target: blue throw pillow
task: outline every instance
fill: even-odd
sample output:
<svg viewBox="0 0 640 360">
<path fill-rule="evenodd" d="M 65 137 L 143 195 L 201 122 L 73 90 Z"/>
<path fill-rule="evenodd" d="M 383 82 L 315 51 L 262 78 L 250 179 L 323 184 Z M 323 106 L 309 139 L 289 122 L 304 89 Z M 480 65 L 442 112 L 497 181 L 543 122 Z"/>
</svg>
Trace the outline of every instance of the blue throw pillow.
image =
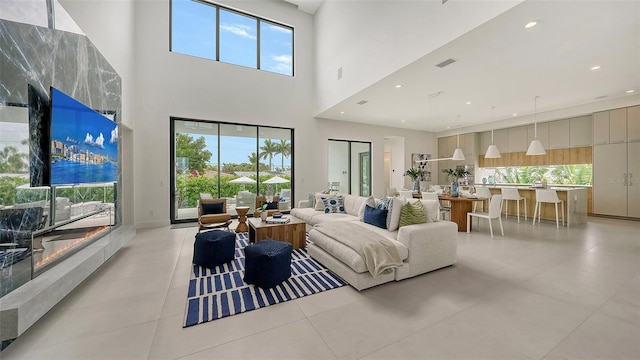
<svg viewBox="0 0 640 360">
<path fill-rule="evenodd" d="M 222 214 L 223 212 L 223 204 L 224 203 L 221 202 L 217 203 L 203 203 L 202 206 L 202 213 L 203 215 L 212 214 Z"/>
<path fill-rule="evenodd" d="M 265 210 L 271 210 L 278 209 L 278 203 L 276 202 L 269 202 L 271 203 L 266 203 L 266 206 Z"/>
<path fill-rule="evenodd" d="M 364 222 L 381 228 L 386 229 L 386 222 L 388 210 L 374 208 L 366 204 L 364 215 Z"/>
</svg>

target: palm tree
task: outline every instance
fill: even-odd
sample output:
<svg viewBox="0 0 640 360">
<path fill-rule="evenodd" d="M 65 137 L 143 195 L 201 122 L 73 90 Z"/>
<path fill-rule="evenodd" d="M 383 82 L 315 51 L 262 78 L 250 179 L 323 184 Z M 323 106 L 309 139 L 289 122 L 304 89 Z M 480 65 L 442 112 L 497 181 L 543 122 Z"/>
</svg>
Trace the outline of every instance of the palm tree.
<svg viewBox="0 0 640 360">
<path fill-rule="evenodd" d="M 262 151 L 259 156 L 259 158 L 265 159 L 269 158 L 269 169 L 272 170 L 272 159 L 274 155 L 278 153 L 277 146 L 279 145 L 274 142 L 273 142 L 269 139 L 265 139 L 263 146 L 259 149 Z"/>
<path fill-rule="evenodd" d="M 248 159 L 250 164 L 255 166 L 258 164 L 259 158 L 256 152 L 252 152 L 251 155 L 248 156 Z"/>
<path fill-rule="evenodd" d="M 282 139 L 281 139 L 279 144 L 276 144 L 277 149 L 277 153 L 281 154 L 282 155 L 281 160 L 281 166 L 283 172 L 284 170 L 284 158 L 286 157 L 288 158 L 291 154 L 291 143 L 286 140 Z"/>
</svg>

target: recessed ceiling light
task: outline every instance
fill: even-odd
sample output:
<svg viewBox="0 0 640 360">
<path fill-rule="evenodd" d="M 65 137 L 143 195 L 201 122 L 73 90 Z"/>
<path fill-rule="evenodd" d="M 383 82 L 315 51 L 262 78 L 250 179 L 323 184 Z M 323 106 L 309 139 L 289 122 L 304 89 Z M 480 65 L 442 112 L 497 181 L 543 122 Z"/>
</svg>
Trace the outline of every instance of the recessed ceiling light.
<svg viewBox="0 0 640 360">
<path fill-rule="evenodd" d="M 472 102 L 468 101 L 467 100 L 466 105 L 470 105 L 471 103 Z"/>
<path fill-rule="evenodd" d="M 631 90 L 627 90 L 626 93 L 632 93 L 636 91 L 633 89 L 629 89 Z"/>
<path fill-rule="evenodd" d="M 538 21 L 532 21 L 528 22 L 525 26 L 525 28 L 531 28 L 537 25 L 538 23 Z"/>
<path fill-rule="evenodd" d="M 346 112 L 342 111 L 339 113 L 343 114 Z"/>
<path fill-rule="evenodd" d="M 517 113 L 513 113 L 512 116 L 517 116 L 518 114 Z"/>
<path fill-rule="evenodd" d="M 405 120 L 401 120 L 401 123 L 405 123 L 407 121 Z"/>
<path fill-rule="evenodd" d="M 599 65 L 598 65 L 591 67 L 592 72 L 593 71 L 598 70 L 602 67 Z"/>
<path fill-rule="evenodd" d="M 452 127 L 448 126 L 447 125 L 446 129 L 450 129 Z"/>
<path fill-rule="evenodd" d="M 400 88 L 403 86 L 400 84 L 395 85 L 396 88 Z"/>
</svg>

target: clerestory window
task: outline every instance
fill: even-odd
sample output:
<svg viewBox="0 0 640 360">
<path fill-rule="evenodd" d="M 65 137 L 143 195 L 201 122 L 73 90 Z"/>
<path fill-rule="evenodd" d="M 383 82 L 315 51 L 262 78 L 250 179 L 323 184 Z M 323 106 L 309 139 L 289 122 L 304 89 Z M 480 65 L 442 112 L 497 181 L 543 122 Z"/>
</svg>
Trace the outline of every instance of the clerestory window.
<svg viewBox="0 0 640 360">
<path fill-rule="evenodd" d="M 171 29 L 170 50 L 174 52 L 237 65 L 293 76 L 293 38 L 294 32 L 292 27 L 210 3 L 193 0 L 171 0 Z"/>
</svg>

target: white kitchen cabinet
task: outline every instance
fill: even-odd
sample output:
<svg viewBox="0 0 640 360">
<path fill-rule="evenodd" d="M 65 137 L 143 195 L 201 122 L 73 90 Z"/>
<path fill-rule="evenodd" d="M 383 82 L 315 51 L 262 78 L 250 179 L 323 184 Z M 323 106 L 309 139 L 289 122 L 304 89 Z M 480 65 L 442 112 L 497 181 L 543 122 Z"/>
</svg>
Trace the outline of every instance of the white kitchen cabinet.
<svg viewBox="0 0 640 360">
<path fill-rule="evenodd" d="M 507 129 L 507 133 L 508 137 L 507 146 L 506 152 L 522 152 L 527 150 L 529 143 L 527 140 L 528 136 L 527 126 L 516 127 Z"/>
<path fill-rule="evenodd" d="M 633 142 L 629 143 L 622 143 L 593 146 L 593 212 L 596 214 L 640 218 L 640 160 L 640 142 Z"/>
<path fill-rule="evenodd" d="M 614 144 L 598 145 L 593 147 L 593 212 L 597 214 L 617 216 L 627 216 L 627 211 L 628 187 L 626 182 L 627 164 L 627 143 Z"/>
<path fill-rule="evenodd" d="M 640 141 L 640 106 L 636 106 L 627 108 L 627 136 L 628 142 L 633 142 Z"/>
<path fill-rule="evenodd" d="M 592 116 L 588 115 L 589 116 L 583 116 L 570 119 L 570 147 L 582 147 L 591 146 L 593 137 L 592 134 L 592 127 L 593 123 Z"/>
<path fill-rule="evenodd" d="M 609 123 L 610 111 L 601 111 L 593 114 L 593 145 L 603 145 L 609 143 Z"/>
<path fill-rule="evenodd" d="M 640 218 L 640 142 L 629 142 L 627 145 L 627 169 L 628 199 L 627 206 L 628 212 L 627 216 L 636 218 Z"/>
<path fill-rule="evenodd" d="M 570 120 L 568 119 L 554 121 L 549 123 L 549 149 L 562 149 L 570 147 Z"/>
<path fill-rule="evenodd" d="M 612 144 L 618 143 L 622 143 L 627 141 L 627 108 L 621 108 L 621 109 L 610 110 L 609 133 L 609 143 Z"/>
<path fill-rule="evenodd" d="M 486 131 L 488 132 L 483 132 L 479 134 L 480 147 L 479 151 L 480 155 L 484 155 L 485 154 L 487 149 L 491 143 L 491 131 Z"/>
<path fill-rule="evenodd" d="M 508 130 L 506 129 L 502 129 L 498 130 L 494 130 L 494 143 L 502 153 L 507 151 L 501 149 L 507 149 L 508 145 Z"/>
<path fill-rule="evenodd" d="M 549 122 L 545 123 L 537 123 L 537 139 L 540 140 L 544 148 L 547 149 L 549 148 Z M 535 128 L 534 130 L 534 125 L 528 125 L 527 128 L 527 145 L 526 143 L 527 149 L 531 142 L 534 138 Z"/>
</svg>

